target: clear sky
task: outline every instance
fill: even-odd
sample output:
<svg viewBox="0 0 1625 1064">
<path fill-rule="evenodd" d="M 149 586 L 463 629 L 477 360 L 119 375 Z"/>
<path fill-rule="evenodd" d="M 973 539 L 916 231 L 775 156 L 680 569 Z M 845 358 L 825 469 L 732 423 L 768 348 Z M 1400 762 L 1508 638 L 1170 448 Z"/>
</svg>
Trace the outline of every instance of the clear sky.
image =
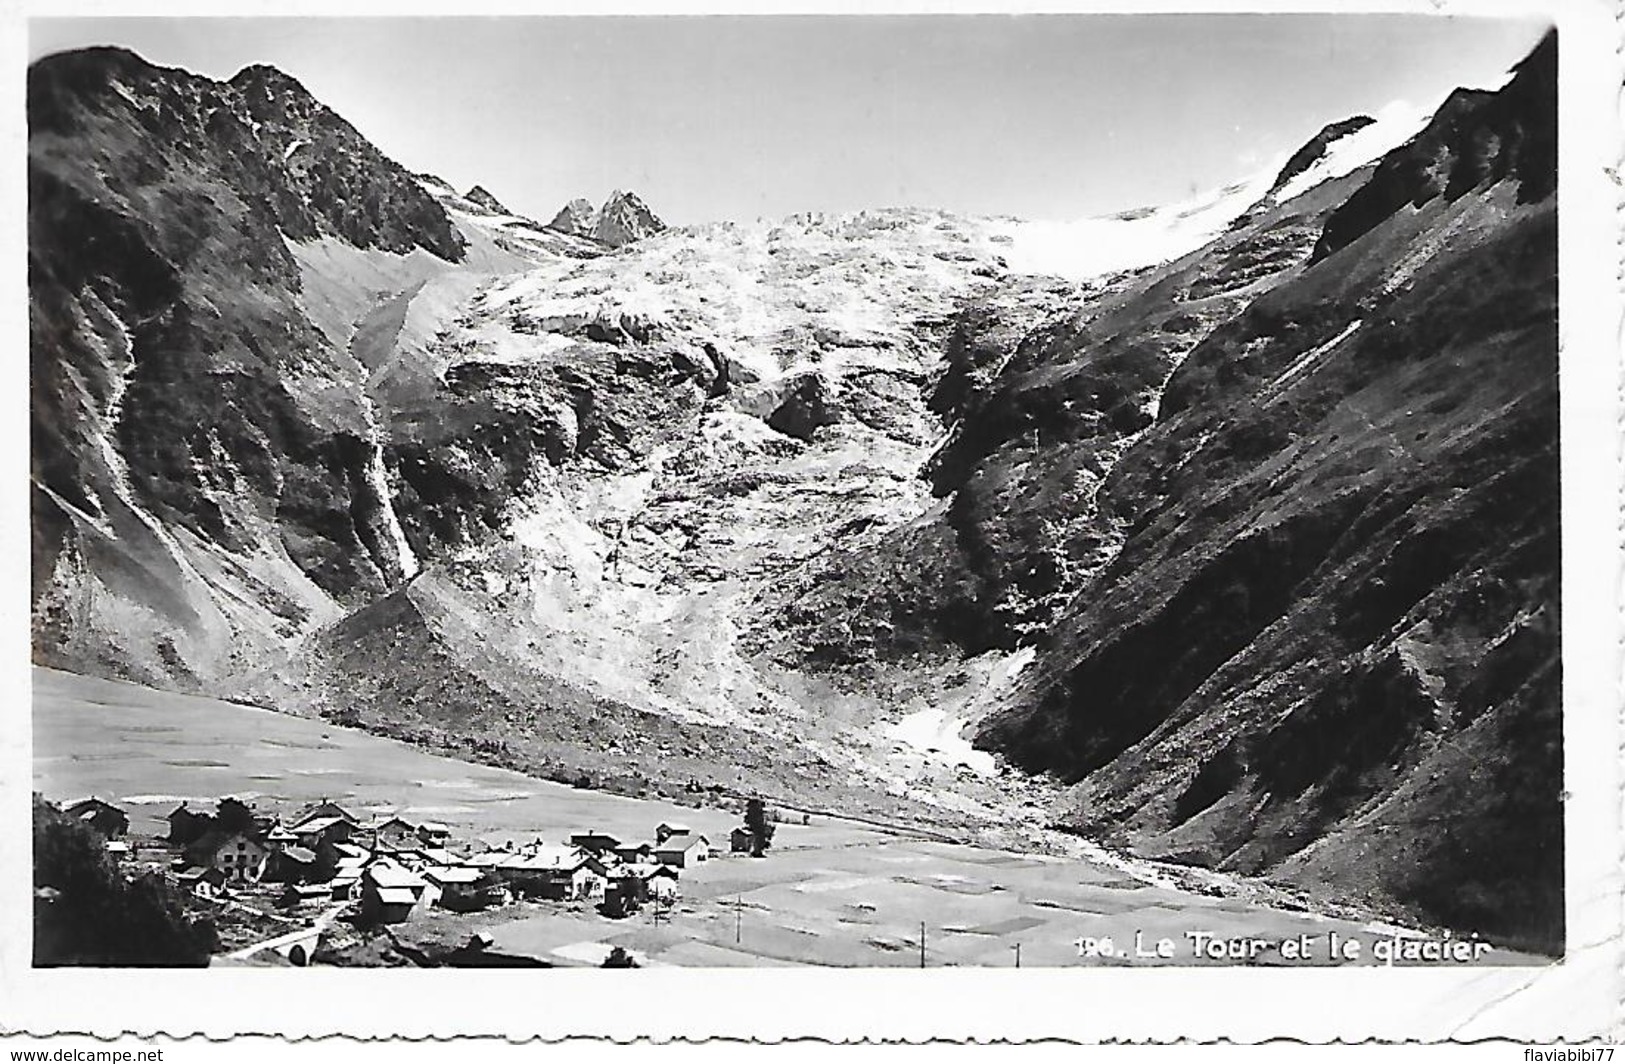
<svg viewBox="0 0 1625 1064">
<path fill-rule="evenodd" d="M 569 197 L 600 200 L 615 188 L 633 188 L 672 224 L 907 204 L 1065 220 L 1179 199 L 1247 176 L 1289 153 L 1326 123 L 1402 100 L 1431 106 L 1455 86 L 1492 84 L 1539 39 L 1543 22 L 1397 15 L 994 15 L 931 16 L 427 18 L 42 18 L 30 22 L 30 57 L 92 44 L 124 44 L 152 61 L 224 79 L 251 62 L 268 62 L 290 73 L 403 166 L 440 175 L 462 190 L 479 182 L 515 210 L 546 220 Z"/>
</svg>

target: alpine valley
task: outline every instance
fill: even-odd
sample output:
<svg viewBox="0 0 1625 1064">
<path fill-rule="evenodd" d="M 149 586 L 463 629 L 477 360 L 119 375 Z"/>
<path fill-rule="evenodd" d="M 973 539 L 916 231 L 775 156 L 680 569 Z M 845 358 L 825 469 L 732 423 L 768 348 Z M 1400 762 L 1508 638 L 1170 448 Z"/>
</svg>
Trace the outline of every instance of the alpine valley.
<svg viewBox="0 0 1625 1064">
<path fill-rule="evenodd" d="M 668 228 L 634 192 L 569 203 L 547 222 L 397 165 L 284 72 L 256 65 L 221 83 L 108 47 L 50 55 L 27 72 L 34 660 L 38 665 L 311 715 L 529 774 L 637 796 L 765 795 L 792 807 L 839 810 L 1016 849 L 1085 845 L 1216 882 L 1559 954 L 1563 938 L 1556 207 L 1556 38 L 1550 35 L 1495 89 L 1462 89 L 1408 126 L 1339 114 L 1280 170 L 1183 203 L 1063 225 L 908 207 Z"/>
</svg>

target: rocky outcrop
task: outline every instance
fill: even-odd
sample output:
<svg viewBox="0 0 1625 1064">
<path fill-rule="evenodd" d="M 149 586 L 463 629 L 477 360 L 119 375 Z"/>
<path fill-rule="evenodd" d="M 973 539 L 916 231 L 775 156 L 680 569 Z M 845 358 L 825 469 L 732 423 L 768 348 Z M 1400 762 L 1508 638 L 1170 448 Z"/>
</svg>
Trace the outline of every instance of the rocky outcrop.
<svg viewBox="0 0 1625 1064">
<path fill-rule="evenodd" d="M 1323 128 L 1291 156 L 1278 174 L 1271 187 L 1271 192 L 1280 189 L 1294 177 L 1307 170 L 1325 155 L 1329 146 L 1335 141 L 1374 124 L 1375 120 L 1368 116 L 1360 115 L 1329 124 Z"/>
<path fill-rule="evenodd" d="M 513 214 L 488 191 L 481 186 L 475 185 L 463 196 L 466 200 L 480 207 L 497 214 Z"/>
<path fill-rule="evenodd" d="M 555 261 L 561 257 L 577 259 L 591 258 L 605 253 L 607 249 L 589 236 L 573 235 L 549 227 L 511 211 L 481 186 L 476 185 L 465 195 L 459 195 L 449 184 L 431 175 L 418 175 L 418 182 L 439 203 L 466 244 L 465 262 L 470 270 L 489 274 L 515 272 L 540 263 Z"/>
<path fill-rule="evenodd" d="M 1557 36 L 1552 30 L 1517 68 L 1511 81 L 1499 91 L 1456 90 L 1417 138 L 1384 158 L 1371 180 L 1329 220 L 1313 257 L 1320 259 L 1349 244 L 1408 205 L 1416 209 L 1439 197 L 1450 203 L 1492 182 L 1509 180 L 1515 184 L 1519 204 L 1537 203 L 1556 192 Z"/>
</svg>

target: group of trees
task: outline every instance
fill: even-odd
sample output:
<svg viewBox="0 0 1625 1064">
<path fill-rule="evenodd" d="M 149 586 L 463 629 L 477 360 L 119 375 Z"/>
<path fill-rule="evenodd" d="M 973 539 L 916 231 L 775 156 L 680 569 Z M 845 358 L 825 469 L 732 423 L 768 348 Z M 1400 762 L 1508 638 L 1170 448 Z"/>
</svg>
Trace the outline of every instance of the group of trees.
<svg viewBox="0 0 1625 1064">
<path fill-rule="evenodd" d="M 102 837 L 92 829 L 72 819 L 36 794 L 33 799 L 34 905 L 34 965 L 39 966 L 206 966 L 219 941 L 212 921 L 187 918 L 179 891 L 154 873 L 126 881 L 107 854 Z"/>
</svg>

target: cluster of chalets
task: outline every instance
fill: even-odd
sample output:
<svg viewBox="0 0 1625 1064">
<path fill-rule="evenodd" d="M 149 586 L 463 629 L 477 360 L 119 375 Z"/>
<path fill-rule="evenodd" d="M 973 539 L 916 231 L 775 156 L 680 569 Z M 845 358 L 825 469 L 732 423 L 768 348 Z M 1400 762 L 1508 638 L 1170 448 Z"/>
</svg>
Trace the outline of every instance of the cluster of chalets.
<svg viewBox="0 0 1625 1064">
<path fill-rule="evenodd" d="M 321 801 L 287 822 L 261 814 L 236 798 L 223 798 L 213 813 L 195 811 L 184 803 L 170 813 L 168 842 L 181 851 L 172 874 L 182 885 L 202 896 L 215 898 L 250 885 L 283 884 L 280 900 L 286 907 L 320 903 L 356 902 L 358 919 L 366 923 L 398 923 L 432 907 L 466 913 L 527 899 L 596 903 L 607 916 L 626 916 L 651 902 L 668 904 L 675 897 L 680 870 L 711 858 L 710 841 L 680 824 L 660 824 L 652 841 L 627 844 L 598 830 L 577 832 L 565 843 L 543 841 L 472 850 L 454 845 L 448 826 L 428 820 L 414 823 L 399 815 L 363 822 L 335 802 Z"/>
</svg>

